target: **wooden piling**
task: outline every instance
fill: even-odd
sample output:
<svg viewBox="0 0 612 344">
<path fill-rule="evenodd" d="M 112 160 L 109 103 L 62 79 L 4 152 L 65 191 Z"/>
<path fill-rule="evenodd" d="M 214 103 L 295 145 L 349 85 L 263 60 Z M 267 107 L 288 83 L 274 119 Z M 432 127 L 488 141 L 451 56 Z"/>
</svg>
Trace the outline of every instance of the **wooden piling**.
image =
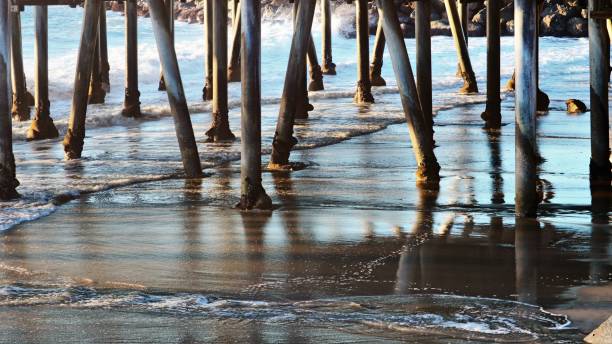
<svg viewBox="0 0 612 344">
<path fill-rule="evenodd" d="M 469 44 L 469 17 L 468 19 L 469 11 L 469 2 L 465 0 L 457 0 L 457 5 L 459 18 L 461 25 L 464 37 L 466 44 Z"/>
<path fill-rule="evenodd" d="M 416 65 L 416 76 L 417 90 L 423 114 L 424 121 L 426 125 L 431 131 L 431 139 L 433 142 L 433 125 L 432 102 L 432 75 L 431 52 L 431 32 L 430 28 L 431 10 L 431 3 L 428 1 L 417 1 L 415 9 L 415 21 L 416 55 L 417 62 Z"/>
<path fill-rule="evenodd" d="M 310 82 L 308 85 L 308 91 L 320 91 L 324 90 L 323 76 L 321 67 L 318 60 L 316 49 L 312 35 L 311 34 L 309 43 L 307 56 L 308 60 L 310 76 Z"/>
<path fill-rule="evenodd" d="M 242 209 L 270 209 L 272 205 L 271 199 L 266 193 L 262 185 L 261 156 L 261 10 L 260 0 L 242 0 L 240 4 L 241 14 L 244 18 L 241 30 L 241 56 L 246 61 L 241 66 L 242 94 L 241 117 L 241 198 L 239 206 Z"/>
<path fill-rule="evenodd" d="M 591 148 L 590 171 L 591 189 L 605 188 L 609 190 L 612 177 L 610 160 L 609 113 L 609 104 L 608 87 L 610 75 L 610 42 L 606 32 L 606 22 L 602 19 L 597 19 L 589 16 L 588 22 L 589 40 L 590 75 L 590 96 L 591 118 Z M 589 13 L 603 9 L 607 1 L 601 0 L 589 0 L 588 5 Z"/>
<path fill-rule="evenodd" d="M 92 68 L 92 72 L 89 89 L 89 97 L 88 104 L 103 104 L 105 100 L 106 93 L 102 85 L 101 70 L 101 52 L 100 45 L 101 41 L 100 36 L 100 30 L 101 26 L 98 23 L 98 30 L 94 52 L 94 56 Z M 102 0 L 101 5 L 101 9 L 100 14 L 104 9 L 104 3 Z"/>
<path fill-rule="evenodd" d="M 212 81 L 213 67 L 213 30 L 212 7 L 213 0 L 205 0 L 204 26 L 205 46 L 205 84 L 203 88 L 203 95 L 202 97 L 204 101 L 208 101 L 213 99 Z"/>
<path fill-rule="evenodd" d="M 202 177 L 202 171 L 193 129 L 185 96 L 169 23 L 168 20 L 169 15 L 164 5 L 162 0 L 147 0 L 149 7 L 153 29 L 167 91 L 169 101 L 175 125 L 175 128 L 181 154 L 186 176 L 189 178 L 198 178 Z"/>
<path fill-rule="evenodd" d="M 240 81 L 241 71 L 241 61 L 240 56 L 241 42 L 241 6 L 233 7 L 233 13 L 234 15 L 232 32 L 231 49 L 229 58 L 228 73 L 228 82 L 236 82 Z M 239 1 L 233 0 L 233 2 L 237 5 Z"/>
<path fill-rule="evenodd" d="M 444 1 L 450 26 L 457 52 L 460 67 L 464 81 L 464 86 L 458 91 L 461 93 L 477 93 L 478 89 L 475 76 L 472 67 L 465 37 L 460 21 L 456 5 L 455 0 L 446 0 Z"/>
<path fill-rule="evenodd" d="M 515 208 L 517 217 L 536 217 L 538 200 L 536 190 L 537 177 L 536 170 L 538 158 L 536 136 L 536 96 L 537 92 L 536 71 L 536 26 L 538 21 L 535 1 L 527 0 L 515 0 L 514 18 L 515 22 L 515 123 Z"/>
<path fill-rule="evenodd" d="M 309 111 L 311 111 L 315 108 L 310 104 L 308 90 L 309 92 L 308 83 L 308 70 L 306 62 L 305 62 L 302 69 L 301 69 L 298 77 L 297 86 L 298 88 L 296 94 L 296 106 L 294 116 L 295 119 L 299 119 L 303 120 L 307 119 L 309 115 Z M 299 0 L 293 0 L 293 23 L 295 27 Z M 310 34 L 308 39 L 311 40 L 308 42 L 307 61 L 311 53 L 310 49 L 311 45 L 312 35 Z"/>
<path fill-rule="evenodd" d="M 49 87 L 48 80 L 48 10 L 47 6 L 34 6 L 35 31 L 35 101 L 36 113 L 26 136 L 28 140 L 39 140 L 53 138 L 57 138 L 59 134 L 50 115 Z"/>
<path fill-rule="evenodd" d="M 108 57 L 107 25 L 106 12 L 106 7 L 104 4 L 100 13 L 99 35 L 100 63 L 100 73 L 101 85 L 103 89 L 106 93 L 110 92 L 110 67 Z"/>
<path fill-rule="evenodd" d="M 88 99 L 88 93 L 97 41 L 98 21 L 102 1 L 98 0 L 85 0 L 84 7 L 84 15 L 80 45 L 75 76 L 74 89 L 67 133 L 64 138 L 63 142 L 66 159 L 80 159 L 83 148 L 85 133 L 85 124 Z"/>
<path fill-rule="evenodd" d="M 377 26 L 373 55 L 372 60 L 370 67 L 369 74 L 372 87 L 373 86 L 386 86 L 386 82 L 383 77 L 382 79 L 381 72 L 383 64 L 383 59 L 385 44 L 385 38 L 381 19 L 379 18 Z"/>
<path fill-rule="evenodd" d="M 229 126 L 228 111 L 228 106 L 227 53 L 227 23 L 228 5 L 227 1 L 213 1 L 212 11 L 213 19 L 213 52 L 214 56 L 213 61 L 213 88 L 212 123 L 210 129 L 205 133 L 208 142 L 213 142 L 234 140 L 235 136 L 231 131 Z"/>
<path fill-rule="evenodd" d="M 19 121 L 30 120 L 30 107 L 27 101 L 28 96 L 24 71 L 22 47 L 21 27 L 20 12 L 17 6 L 14 11 L 11 11 L 11 23 L 12 27 L 11 44 L 12 87 L 13 91 L 12 100 L 12 115 L 14 120 Z"/>
<path fill-rule="evenodd" d="M 320 0 L 321 21 L 322 41 L 322 61 L 321 70 L 324 75 L 336 75 L 336 66 L 333 62 L 332 53 L 332 44 L 331 21 L 332 16 L 331 7 L 331 0 Z"/>
<path fill-rule="evenodd" d="M 10 47 L 11 43 L 10 8 L 11 1 L 7 0 L 0 0 L 0 200 L 8 200 L 19 196 L 16 189 L 19 184 L 16 178 L 15 161 L 12 148 L 12 138 L 11 99 L 11 89 L 10 80 L 11 66 Z"/>
<path fill-rule="evenodd" d="M 301 0 L 296 4 L 297 8 L 295 19 L 294 31 L 290 53 L 279 111 L 279 116 L 274 137 L 271 157 L 269 165 L 269 169 L 287 169 L 289 162 L 288 162 L 291 149 L 298 141 L 293 136 L 293 128 L 295 117 L 296 102 L 298 97 L 300 73 L 305 69 L 306 58 L 315 7 L 315 0 Z"/>
<path fill-rule="evenodd" d="M 485 128 L 496 129 L 501 128 L 501 106 L 500 83 L 500 0 L 488 0 L 487 5 L 487 18 L 486 22 L 487 40 L 487 99 L 485 111 L 481 115 L 482 119 L 485 120 Z"/>
<path fill-rule="evenodd" d="M 122 115 L 128 117 L 141 117 L 140 103 L 139 99 L 140 95 L 138 83 L 138 46 L 137 9 L 137 5 L 136 0 L 125 0 L 125 43 L 126 51 L 125 90 L 124 103 Z"/>
<path fill-rule="evenodd" d="M 371 92 L 371 85 L 369 75 L 369 31 L 368 8 L 368 0 L 356 0 L 356 23 L 357 59 L 357 73 L 358 79 L 354 99 L 357 104 L 374 103 L 374 98 Z"/>
<path fill-rule="evenodd" d="M 169 25 L 171 37 L 171 40 L 174 47 L 174 18 L 175 14 L 174 9 L 174 0 L 164 0 L 164 4 L 166 9 L 166 13 L 168 14 L 168 18 L 167 18 Z M 163 71 L 160 70 L 160 79 L 158 87 L 159 92 L 160 91 L 164 91 L 166 90 L 166 86 L 163 74 Z"/>
<path fill-rule="evenodd" d="M 377 0 L 376 4 L 383 19 L 383 27 L 400 95 L 410 134 L 411 141 L 417 164 L 417 183 L 429 188 L 438 188 L 439 174 L 440 167 L 434 153 L 433 142 L 429 134 L 431 130 L 425 122 L 413 74 L 396 10 L 394 0 Z"/>
</svg>

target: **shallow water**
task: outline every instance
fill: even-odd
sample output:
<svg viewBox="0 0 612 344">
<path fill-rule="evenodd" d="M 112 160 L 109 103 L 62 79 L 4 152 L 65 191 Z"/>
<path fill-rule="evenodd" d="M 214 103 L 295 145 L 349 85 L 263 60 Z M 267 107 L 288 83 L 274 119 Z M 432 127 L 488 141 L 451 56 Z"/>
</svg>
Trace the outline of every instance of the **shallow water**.
<svg viewBox="0 0 612 344">
<path fill-rule="evenodd" d="M 247 214 L 231 208 L 239 199 L 239 141 L 231 144 L 204 144 L 204 133 L 210 122 L 207 104 L 201 102 L 203 61 L 202 26 L 177 23 L 177 50 L 200 152 L 208 176 L 199 182 L 179 179 L 182 167 L 165 94 L 156 91 L 159 68 L 148 19 L 140 18 L 140 66 L 143 109 L 151 113 L 142 120 L 123 119 L 120 115 L 122 92 L 122 16 L 108 12 L 112 91 L 105 105 L 90 107 L 83 160 L 65 162 L 60 139 L 33 143 L 22 141 L 28 122 L 14 124 L 20 201 L 0 203 L 0 306 L 0 342 L 289 342 L 370 341 L 456 342 L 479 341 L 573 342 L 612 313 L 609 195 L 592 198 L 588 188 L 589 115 L 567 116 L 563 101 L 571 97 L 588 102 L 588 52 L 586 39 L 541 39 L 541 87 L 550 94 L 552 111 L 539 118 L 539 151 L 546 160 L 540 167 L 544 198 L 538 222 L 517 222 L 514 217 L 514 153 L 513 98 L 506 94 L 503 104 L 504 128 L 494 136 L 481 130 L 484 95 L 457 96 L 461 81 L 455 77 L 456 58 L 450 37 L 433 37 L 436 154 L 442 167 L 441 189 L 436 194 L 415 188 L 413 156 L 388 58 L 382 73 L 390 86 L 374 90 L 376 105 L 353 105 L 355 41 L 334 36 L 334 58 L 339 75 L 325 78 L 326 91 L 310 93 L 315 109 L 308 120 L 295 126 L 300 144 L 291 159 L 307 163 L 307 169 L 289 174 L 264 173 L 264 186 L 278 208 L 274 212 Z M 81 9 L 51 7 L 50 12 L 52 114 L 61 131 L 65 130 L 79 32 L 64 32 L 60 23 L 80 24 Z M 263 150 L 269 154 L 291 34 L 280 23 L 266 23 L 263 32 Z M 470 52 L 481 90 L 485 90 L 485 40 L 470 38 Z M 23 17 L 27 83 L 32 86 L 32 22 L 29 8 Z M 239 137 L 239 83 L 230 84 L 231 128 Z M 512 73 L 512 38 L 502 38 L 502 84 Z M 410 55 L 414 57 L 414 40 L 406 40 Z"/>
</svg>

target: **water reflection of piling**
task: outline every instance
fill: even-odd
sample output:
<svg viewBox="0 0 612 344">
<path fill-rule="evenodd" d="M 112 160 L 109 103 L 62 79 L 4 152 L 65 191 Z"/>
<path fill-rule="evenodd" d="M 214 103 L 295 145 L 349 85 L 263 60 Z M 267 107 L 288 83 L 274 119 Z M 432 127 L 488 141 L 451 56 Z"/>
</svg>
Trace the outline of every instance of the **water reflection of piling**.
<svg viewBox="0 0 612 344">
<path fill-rule="evenodd" d="M 540 223 L 534 219 L 522 218 L 516 218 L 515 241 L 516 286 L 517 301 L 533 304 L 537 304 L 538 295 L 537 291 L 538 271 L 538 257 L 540 245 Z"/>
</svg>

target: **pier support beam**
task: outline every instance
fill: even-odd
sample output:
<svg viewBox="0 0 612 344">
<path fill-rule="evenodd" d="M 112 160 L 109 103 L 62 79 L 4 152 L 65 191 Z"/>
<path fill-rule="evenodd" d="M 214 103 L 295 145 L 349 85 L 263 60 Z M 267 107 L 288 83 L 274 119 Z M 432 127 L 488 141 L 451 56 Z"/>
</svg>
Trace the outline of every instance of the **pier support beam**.
<svg viewBox="0 0 612 344">
<path fill-rule="evenodd" d="M 0 200 L 8 200 L 19 196 L 16 189 L 19 184 L 16 178 L 16 174 L 15 161 L 12 148 L 12 140 L 11 97 L 12 97 L 10 81 L 11 65 L 10 49 L 11 39 L 10 35 L 11 31 L 10 22 L 10 0 L 0 0 Z"/>
<path fill-rule="evenodd" d="M 234 17 L 233 21 L 232 42 L 231 50 L 230 54 L 228 70 L 228 82 L 236 82 L 240 81 L 241 73 L 241 61 L 240 56 L 241 42 L 241 5 L 233 8 L 233 12 Z M 234 4 L 237 5 L 238 1 L 234 0 Z"/>
<path fill-rule="evenodd" d="M 192 125 L 180 74 L 178 63 L 168 20 L 169 15 L 165 8 L 162 0 L 146 0 L 149 6 L 155 39 L 161 63 L 163 75 L 167 88 L 168 97 L 175 125 L 175 128 L 186 176 L 189 178 L 199 178 L 203 175 Z"/>
<path fill-rule="evenodd" d="M 462 76 L 464 80 L 464 86 L 458 91 L 464 94 L 473 93 L 477 93 L 478 91 L 475 75 L 472 68 L 464 32 L 460 22 L 455 0 L 446 0 L 444 1 L 447 13 L 449 23 L 455 44 Z"/>
<path fill-rule="evenodd" d="M 333 62 L 332 55 L 332 42 L 331 21 L 332 17 L 331 6 L 331 0 L 320 0 L 321 21 L 322 29 L 321 27 L 322 35 L 322 63 L 321 70 L 324 75 L 336 75 L 336 66 Z"/>
<path fill-rule="evenodd" d="M 608 87 L 610 75 L 610 41 L 607 36 L 605 20 L 589 17 L 588 21 L 589 41 L 590 73 L 590 96 L 591 118 L 591 149 L 590 174 L 591 188 L 603 188 L 610 189 L 610 184 L 612 179 L 610 159 L 609 120 L 609 104 Z M 603 9 L 605 0 L 589 0 L 588 5 L 589 13 Z"/>
<path fill-rule="evenodd" d="M 538 201 L 536 188 L 537 178 L 536 170 L 538 159 L 536 136 L 536 106 L 537 84 L 536 75 L 537 51 L 536 46 L 538 21 L 535 1 L 529 0 L 515 0 L 514 6 L 515 34 L 515 121 L 515 208 L 517 217 L 536 217 Z"/>
<path fill-rule="evenodd" d="M 383 64 L 383 59 L 385 44 L 385 38 L 383 30 L 382 21 L 379 16 L 377 27 L 373 54 L 372 61 L 370 65 L 369 76 L 370 76 L 371 86 L 386 86 L 386 82 L 383 77 L 382 79 L 381 72 Z"/>
<path fill-rule="evenodd" d="M 174 8 L 174 0 L 164 0 L 165 8 L 166 8 L 167 18 L 169 25 L 172 45 L 174 46 L 174 19 L 175 15 Z M 166 85 L 163 73 L 163 71 L 160 71 L 160 79 L 158 87 L 158 91 L 166 91 Z"/>
<path fill-rule="evenodd" d="M 101 43 L 100 34 L 100 25 L 98 25 L 98 33 L 96 39 L 92 69 L 92 72 L 89 89 L 89 104 L 103 104 L 105 101 L 106 92 L 102 85 L 101 74 L 101 56 L 100 41 Z M 101 11 L 104 10 L 104 2 L 102 2 L 101 7 Z"/>
<path fill-rule="evenodd" d="M 89 87 L 94 59 L 97 42 L 98 22 L 102 1 L 98 0 L 86 0 L 84 4 L 84 17 L 82 27 L 80 46 L 78 54 L 72 102 L 69 120 L 68 129 L 63 141 L 66 160 L 81 158 L 84 143 L 86 115 L 88 101 Z"/>
<path fill-rule="evenodd" d="M 241 29 L 241 55 L 247 63 L 241 65 L 242 91 L 241 122 L 241 198 L 239 206 L 242 209 L 270 209 L 272 205 L 271 199 L 266 193 L 262 185 L 261 170 L 261 10 L 260 0 L 242 0 L 240 4 L 244 24 Z"/>
<path fill-rule="evenodd" d="M 415 11 L 416 56 L 417 61 L 416 66 L 416 75 L 417 91 L 423 114 L 425 124 L 430 131 L 432 143 L 433 141 L 432 85 L 431 41 L 431 32 L 430 28 L 431 10 L 431 3 L 428 1 L 417 1 Z"/>
<path fill-rule="evenodd" d="M 28 95 L 25 78 L 23 62 L 22 45 L 21 28 L 20 11 L 11 11 L 11 24 L 12 28 L 11 33 L 11 45 L 12 87 L 13 91 L 12 100 L 12 115 L 14 120 L 19 121 L 25 121 L 30 119 L 30 106 L 28 103 Z"/>
<path fill-rule="evenodd" d="M 438 188 L 440 167 L 435 156 L 433 148 L 433 142 L 429 134 L 432 130 L 426 122 L 419 99 L 417 89 L 396 10 L 394 0 L 375 0 L 384 23 L 383 27 L 400 95 L 410 134 L 411 141 L 417 164 L 417 183 L 429 188 Z"/>
<path fill-rule="evenodd" d="M 310 37 L 307 56 L 309 65 L 310 82 L 308 85 L 308 91 L 320 91 L 324 90 L 323 76 L 321 67 L 318 60 L 316 49 L 312 35 Z"/>
<path fill-rule="evenodd" d="M 205 0 L 204 24 L 205 46 L 205 84 L 203 88 L 203 101 L 208 101 L 213 99 L 212 77 L 213 71 L 213 30 L 212 7 L 213 0 Z"/>
<path fill-rule="evenodd" d="M 103 4 L 102 10 L 100 13 L 99 35 L 100 63 L 100 73 L 101 85 L 103 89 L 106 93 L 110 92 L 110 67 L 108 57 L 107 25 L 106 12 L 106 7 L 104 3 Z"/>
<path fill-rule="evenodd" d="M 357 54 L 357 74 L 358 78 L 355 96 L 354 97 L 355 102 L 359 104 L 368 103 L 373 103 L 374 99 L 371 92 L 371 85 L 369 77 L 369 31 L 368 8 L 368 0 L 356 0 L 356 16 Z"/>
<path fill-rule="evenodd" d="M 57 138 L 59 134 L 50 115 L 49 87 L 48 82 L 48 10 L 47 6 L 34 6 L 35 31 L 36 29 L 35 42 L 35 101 L 36 113 L 26 136 L 28 140 L 39 140 L 53 138 Z"/>
<path fill-rule="evenodd" d="M 297 82 L 297 87 L 294 118 L 297 119 L 308 119 L 308 112 L 313 110 L 315 108 L 309 103 L 308 84 L 308 77 L 307 64 L 306 61 L 300 70 Z M 293 13 L 293 17 L 294 31 L 295 29 L 297 12 L 298 10 L 299 0 L 294 0 Z M 312 53 L 310 49 L 311 45 L 312 36 L 313 35 L 309 34 L 307 44 L 308 49 L 307 52 L 307 58 L 305 61 L 311 56 L 308 56 Z"/>
<path fill-rule="evenodd" d="M 291 149 L 298 142 L 293 136 L 293 131 L 297 102 L 299 98 L 298 93 L 299 91 L 300 75 L 305 70 L 306 58 L 315 7 L 315 0 L 299 0 L 296 5 L 296 10 L 294 30 L 291 47 L 279 112 L 279 116 L 274 137 L 271 158 L 269 164 L 269 169 L 287 169 L 289 164 L 289 157 Z"/>
<path fill-rule="evenodd" d="M 213 1 L 212 11 L 213 19 L 213 88 L 212 123 L 210 128 L 205 134 L 207 137 L 207 142 L 213 142 L 234 140 L 235 136 L 231 131 L 229 126 L 228 111 L 228 106 L 227 53 L 227 25 L 228 1 Z"/>
<path fill-rule="evenodd" d="M 141 117 L 140 101 L 139 99 L 140 95 L 138 83 L 138 41 L 137 36 L 138 32 L 137 23 L 137 5 L 136 0 L 125 0 L 125 40 L 126 52 L 125 89 L 124 106 L 122 111 L 122 115 L 128 117 Z"/>
<path fill-rule="evenodd" d="M 485 110 L 480 117 L 485 121 L 485 128 L 496 129 L 501 128 L 501 106 L 500 83 L 500 0 L 488 0 L 487 5 L 487 18 L 486 22 L 487 42 L 487 100 Z"/>
</svg>

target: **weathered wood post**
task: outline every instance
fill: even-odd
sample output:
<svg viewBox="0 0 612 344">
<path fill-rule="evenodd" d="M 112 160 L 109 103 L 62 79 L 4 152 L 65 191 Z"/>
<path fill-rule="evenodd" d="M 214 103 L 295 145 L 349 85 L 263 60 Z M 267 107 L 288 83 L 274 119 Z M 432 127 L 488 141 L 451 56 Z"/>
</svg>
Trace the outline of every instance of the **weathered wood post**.
<svg viewBox="0 0 612 344">
<path fill-rule="evenodd" d="M 12 100 L 12 115 L 14 120 L 19 121 L 30 120 L 30 107 L 27 100 L 28 96 L 26 85 L 23 62 L 22 45 L 21 29 L 20 10 L 15 6 L 15 10 L 11 11 L 11 23 L 12 27 L 11 44 L 12 87 L 13 91 Z"/>
<path fill-rule="evenodd" d="M 90 82 L 89 93 L 89 104 L 100 104 L 104 103 L 106 94 L 105 90 L 102 86 L 101 71 L 101 51 L 100 46 L 101 42 L 100 29 L 100 24 L 98 24 L 98 31 L 96 39 L 92 69 L 92 74 Z M 101 9 L 100 14 L 104 9 L 104 0 L 101 3 Z"/>
<path fill-rule="evenodd" d="M 428 1 L 416 1 L 415 18 L 416 54 L 417 63 L 416 64 L 416 75 L 417 91 L 423 113 L 425 123 L 431 131 L 431 138 L 433 142 L 433 125 L 432 102 L 432 75 L 431 52 L 431 32 L 430 28 L 431 10 L 431 3 Z"/>
<path fill-rule="evenodd" d="M 106 12 L 106 7 L 104 3 L 103 4 L 102 10 L 100 13 L 99 35 L 100 63 L 100 72 L 101 86 L 106 93 L 110 92 L 110 67 L 108 57 L 107 25 Z"/>
<path fill-rule="evenodd" d="M 50 115 L 49 87 L 48 80 L 48 10 L 47 6 L 34 6 L 35 28 L 36 32 L 35 39 L 35 101 L 36 113 L 26 136 L 28 140 L 37 140 L 55 138 L 59 136 L 59 134 Z"/>
<path fill-rule="evenodd" d="M 240 56 L 241 42 L 241 6 L 233 7 L 234 20 L 233 18 L 232 39 L 231 51 L 230 53 L 228 71 L 228 82 L 236 82 L 240 81 L 241 71 L 241 61 Z M 238 1 L 234 0 L 234 4 L 238 5 Z"/>
<path fill-rule="evenodd" d="M 295 119 L 307 119 L 309 115 L 308 112 L 313 110 L 315 108 L 309 103 L 308 84 L 308 74 L 306 61 L 300 71 L 297 83 L 298 88 L 296 94 L 296 106 L 294 116 Z M 298 10 L 299 0 L 293 0 L 293 18 L 294 31 L 295 29 L 297 12 Z M 310 48 L 312 43 L 308 42 L 308 46 L 307 59 L 311 53 Z M 308 37 L 309 40 L 312 40 L 312 36 L 311 33 Z"/>
<path fill-rule="evenodd" d="M 536 10 L 538 21 L 538 25 L 536 25 L 536 38 L 537 36 L 536 45 L 536 74 L 537 96 L 537 101 L 536 105 L 539 112 L 547 112 L 549 108 L 550 100 L 547 94 L 540 89 L 539 84 L 539 48 L 540 26 L 539 24 L 541 16 L 540 14 L 542 10 L 544 5 L 544 1 L 539 1 Z"/>
<path fill-rule="evenodd" d="M 383 77 L 382 79 L 381 72 L 383 64 L 383 59 L 385 44 L 385 38 L 383 30 L 382 21 L 379 17 L 375 39 L 374 49 L 373 54 L 372 61 L 370 65 L 369 75 L 372 86 L 386 86 L 386 82 Z"/>
<path fill-rule="evenodd" d="M 284 87 L 279 110 L 279 116 L 273 141 L 272 152 L 268 168 L 272 169 L 286 169 L 289 163 L 289 157 L 291 149 L 297 142 L 293 135 L 293 128 L 299 89 L 300 75 L 304 71 L 309 40 L 315 8 L 315 0 L 301 0 L 296 4 L 297 8 L 295 19 L 294 31 L 288 64 L 285 78 Z"/>
<path fill-rule="evenodd" d="M 168 18 L 167 19 L 169 23 L 171 38 L 172 44 L 174 47 L 174 18 L 175 14 L 174 9 L 174 0 L 164 0 L 164 2 L 166 9 L 166 13 L 168 14 Z M 163 71 L 160 70 L 160 79 L 158 87 L 159 92 L 160 91 L 164 91 L 166 90 L 166 86 L 163 74 Z"/>
<path fill-rule="evenodd" d="M 498 129 L 501 127 L 501 106 L 500 83 L 500 11 L 500 4 L 499 0 L 488 0 L 487 5 L 487 17 L 486 21 L 487 41 L 487 100 L 485 110 L 480 117 L 486 122 L 485 128 Z"/>
<path fill-rule="evenodd" d="M 336 66 L 333 62 L 332 55 L 332 44 L 331 21 L 332 17 L 331 6 L 331 0 L 320 0 L 321 21 L 322 41 L 322 64 L 321 68 L 323 74 L 328 75 L 336 75 Z"/>
<path fill-rule="evenodd" d="M 16 189 L 19 184 L 16 178 L 16 174 L 15 161 L 12 148 L 11 97 L 12 99 L 10 80 L 11 66 L 10 47 L 11 43 L 10 10 L 11 1 L 7 0 L 0 0 L 0 200 L 8 200 L 19 196 Z"/>
<path fill-rule="evenodd" d="M 83 148 L 85 133 L 85 126 L 89 87 L 95 55 L 95 50 L 97 43 L 98 21 L 102 0 L 86 0 L 84 4 L 84 15 L 80 45 L 78 56 L 75 76 L 74 89 L 67 133 L 64 138 L 63 142 L 66 159 L 80 159 Z"/>
<path fill-rule="evenodd" d="M 356 0 L 356 30 L 357 40 L 357 73 L 358 79 L 354 99 L 357 104 L 374 103 L 374 98 L 371 92 L 371 85 L 369 75 L 369 31 L 368 8 L 368 0 Z"/>
<path fill-rule="evenodd" d="M 515 203 L 516 217 L 536 217 L 538 200 L 537 201 L 536 187 L 537 177 L 536 170 L 538 158 L 536 136 L 536 96 L 537 92 L 536 73 L 536 26 L 538 22 L 536 11 L 536 2 L 531 0 L 515 0 L 514 16 L 515 24 L 515 122 Z"/>
<path fill-rule="evenodd" d="M 192 125 L 181 79 L 179 68 L 168 19 L 169 15 L 164 5 L 162 0 L 147 0 L 149 7 L 152 21 L 153 29 L 167 91 L 169 101 L 175 125 L 175 129 L 181 153 L 185 173 L 188 178 L 198 178 L 202 177 L 202 170 Z"/>
<path fill-rule="evenodd" d="M 463 32 L 464 38 L 467 46 L 469 44 L 469 21 L 468 17 L 469 9 L 469 2 L 464 0 L 458 0 L 456 1 L 458 12 L 459 18 Z M 462 70 L 460 65 L 458 63 L 456 76 L 462 76 Z"/>
<path fill-rule="evenodd" d="M 310 78 L 310 82 L 308 86 L 308 91 L 319 91 L 324 90 L 323 77 L 322 70 L 318 60 L 316 49 L 312 35 L 310 37 L 307 56 L 309 65 Z"/>
<path fill-rule="evenodd" d="M 242 77 L 241 136 L 241 198 L 239 207 L 243 209 L 270 209 L 272 204 L 271 199 L 266 193 L 262 185 L 261 170 L 261 10 L 261 4 L 259 0 L 242 0 L 240 5 L 243 18 L 241 46 L 241 57 L 246 61 L 241 66 Z"/>
<path fill-rule="evenodd" d="M 610 73 L 610 41 L 606 33 L 606 25 L 604 19 L 593 18 L 590 14 L 588 21 L 589 41 L 590 73 L 590 95 L 591 117 L 591 146 L 590 179 L 592 188 L 604 188 L 609 189 L 612 178 L 610 160 L 609 127 L 609 103 L 608 88 Z M 588 5 L 589 13 L 603 9 L 605 0 L 589 0 Z"/>
<path fill-rule="evenodd" d="M 205 133 L 208 142 L 213 142 L 234 140 L 235 136 L 231 131 L 229 126 L 228 111 L 228 106 L 227 53 L 227 23 L 228 5 L 227 1 L 213 1 L 212 11 L 213 19 L 213 88 L 212 123 L 210 129 Z"/>
<path fill-rule="evenodd" d="M 395 74 L 404 111 L 417 164 L 417 182 L 425 187 L 438 188 L 440 167 L 435 156 L 433 142 L 429 133 L 433 130 L 428 125 L 424 117 L 409 59 L 395 6 L 394 0 L 377 0 L 376 2 L 383 19 L 383 27 Z"/>
<path fill-rule="evenodd" d="M 205 0 L 204 26 L 205 44 L 205 84 L 203 88 L 203 101 L 213 100 L 212 76 L 213 72 L 213 30 L 212 7 L 213 0 Z"/>
<path fill-rule="evenodd" d="M 444 0 L 450 26 L 457 52 L 460 67 L 464 81 L 464 86 L 458 91 L 461 93 L 477 93 L 478 89 L 475 76 L 473 71 L 465 38 L 457 10 L 455 0 Z"/>
<path fill-rule="evenodd" d="M 140 101 L 139 99 L 140 95 L 138 83 L 138 47 L 137 8 L 136 0 L 125 0 L 125 37 L 126 55 L 125 86 L 124 107 L 123 105 L 122 115 L 128 117 L 141 117 Z"/>
</svg>

